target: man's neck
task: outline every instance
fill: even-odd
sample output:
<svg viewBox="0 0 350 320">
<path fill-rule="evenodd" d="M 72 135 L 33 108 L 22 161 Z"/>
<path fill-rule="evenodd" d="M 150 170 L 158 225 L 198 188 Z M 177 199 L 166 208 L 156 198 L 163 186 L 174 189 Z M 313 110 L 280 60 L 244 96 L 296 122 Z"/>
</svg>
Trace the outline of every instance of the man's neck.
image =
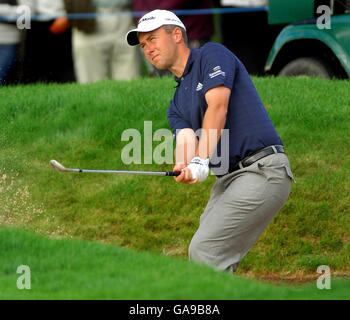
<svg viewBox="0 0 350 320">
<path fill-rule="evenodd" d="M 187 47 L 183 47 L 185 48 L 179 48 L 178 58 L 172 67 L 169 68 L 169 71 L 175 75 L 176 77 L 180 78 L 183 74 L 185 70 L 190 54 L 191 50 Z"/>
</svg>

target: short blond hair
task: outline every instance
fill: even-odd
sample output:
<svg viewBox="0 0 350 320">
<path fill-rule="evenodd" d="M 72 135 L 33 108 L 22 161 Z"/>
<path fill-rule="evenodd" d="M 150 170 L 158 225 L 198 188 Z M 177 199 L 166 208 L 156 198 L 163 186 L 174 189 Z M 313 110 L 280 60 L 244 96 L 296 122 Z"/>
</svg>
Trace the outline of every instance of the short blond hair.
<svg viewBox="0 0 350 320">
<path fill-rule="evenodd" d="M 179 28 L 181 30 L 184 41 L 187 47 L 188 45 L 188 39 L 187 35 L 186 30 L 181 27 L 174 25 L 165 25 L 163 26 L 165 30 L 168 34 L 172 33 L 175 28 Z"/>
</svg>

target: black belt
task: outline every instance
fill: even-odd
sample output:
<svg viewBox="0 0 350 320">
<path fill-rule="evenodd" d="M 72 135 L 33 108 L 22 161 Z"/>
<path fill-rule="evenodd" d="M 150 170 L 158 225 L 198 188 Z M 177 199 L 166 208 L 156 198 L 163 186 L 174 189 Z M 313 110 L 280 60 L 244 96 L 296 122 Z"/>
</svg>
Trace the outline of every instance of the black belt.
<svg viewBox="0 0 350 320">
<path fill-rule="evenodd" d="M 230 167 L 228 173 L 231 173 L 238 170 L 242 169 L 251 165 L 257 161 L 265 157 L 275 153 L 284 153 L 284 149 L 282 145 L 274 145 L 276 146 L 271 146 L 261 149 L 253 154 L 243 159 L 232 167 Z M 221 177 L 223 176 L 219 176 L 217 177 Z"/>
</svg>

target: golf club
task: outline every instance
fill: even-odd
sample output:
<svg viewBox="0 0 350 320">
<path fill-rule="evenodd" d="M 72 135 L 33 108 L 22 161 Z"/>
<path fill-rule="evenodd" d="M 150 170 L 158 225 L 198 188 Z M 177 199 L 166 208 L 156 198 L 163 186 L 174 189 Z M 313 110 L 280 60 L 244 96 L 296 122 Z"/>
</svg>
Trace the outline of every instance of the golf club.
<svg viewBox="0 0 350 320">
<path fill-rule="evenodd" d="M 143 175 L 164 176 L 177 176 L 181 174 L 181 172 L 165 172 L 143 171 L 127 171 L 105 170 L 95 170 L 77 169 L 67 168 L 65 167 L 57 161 L 55 160 L 51 160 L 50 162 L 50 166 L 55 170 L 59 172 L 68 172 L 89 173 L 103 173 L 107 174 L 111 173 L 116 174 L 130 174 Z"/>
</svg>

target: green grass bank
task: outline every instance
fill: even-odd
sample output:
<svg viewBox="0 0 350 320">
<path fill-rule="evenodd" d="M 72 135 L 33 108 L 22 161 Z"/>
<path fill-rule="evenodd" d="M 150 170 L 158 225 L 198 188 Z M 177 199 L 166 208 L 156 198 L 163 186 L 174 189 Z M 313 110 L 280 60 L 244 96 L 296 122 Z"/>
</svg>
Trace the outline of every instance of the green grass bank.
<svg viewBox="0 0 350 320">
<path fill-rule="evenodd" d="M 187 262 L 180 259 L 144 252 L 140 253 L 110 245 L 74 240 L 49 240 L 45 237 L 35 235 L 18 230 L 0 227 L 0 299 L 53 300 L 57 299 L 72 300 L 78 299 L 157 300 L 246 300 L 284 300 L 291 299 L 296 300 L 349 299 L 350 280 L 337 279 L 332 281 L 330 290 L 321 290 L 317 289 L 316 283 L 299 286 L 277 286 L 252 280 L 235 277 L 221 272 L 217 272 L 208 267 Z M 21 278 L 25 275 L 23 271 L 16 269 L 20 266 L 28 266 L 26 282 Z M 27 284 L 27 289 L 18 289 L 17 284 Z"/>
<path fill-rule="evenodd" d="M 152 254 L 172 256 L 182 260 L 187 260 L 187 248 L 209 196 L 211 186 L 216 178 L 212 176 L 203 183 L 192 186 L 178 185 L 169 177 L 61 174 L 49 168 L 49 159 L 56 159 L 68 167 L 94 169 L 171 171 L 172 164 L 124 164 L 121 159 L 122 150 L 130 142 L 120 140 L 124 131 L 133 127 L 143 134 L 145 121 L 152 121 L 152 133 L 162 128 L 169 129 L 166 118 L 166 111 L 174 91 L 175 82 L 170 78 L 157 79 L 142 79 L 129 82 L 104 82 L 88 85 L 67 84 L 34 85 L 0 88 L 0 223 L 54 238 L 71 238 L 101 242 Z M 242 261 L 238 275 L 269 279 L 303 279 L 320 276 L 315 272 L 319 265 L 328 265 L 334 274 L 348 274 L 350 262 L 350 184 L 349 180 L 350 156 L 350 93 L 348 81 L 327 80 L 304 78 L 253 78 L 256 87 L 285 145 L 297 183 L 293 187 L 289 200 L 273 220 L 256 245 Z M 154 141 L 153 148 L 161 143 Z"/>
</svg>

